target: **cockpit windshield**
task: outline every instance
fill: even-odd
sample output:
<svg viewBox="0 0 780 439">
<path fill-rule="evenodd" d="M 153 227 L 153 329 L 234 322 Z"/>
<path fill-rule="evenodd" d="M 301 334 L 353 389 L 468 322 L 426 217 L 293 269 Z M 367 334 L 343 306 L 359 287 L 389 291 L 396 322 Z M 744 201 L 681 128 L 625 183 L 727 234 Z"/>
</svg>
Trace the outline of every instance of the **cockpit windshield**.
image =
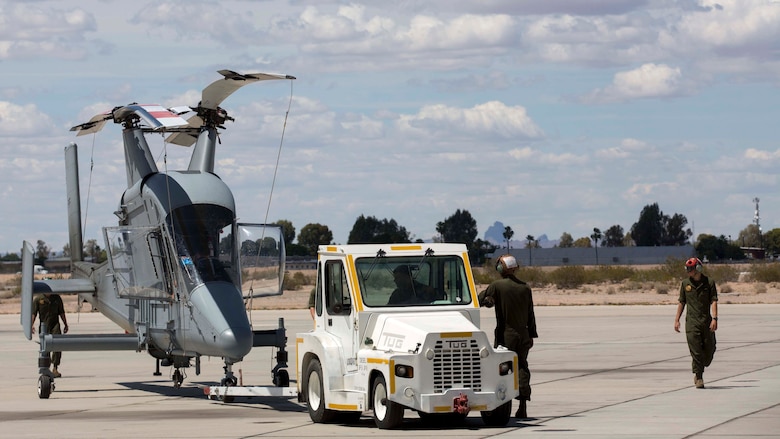
<svg viewBox="0 0 780 439">
<path fill-rule="evenodd" d="M 389 306 L 394 307 L 417 306 L 461 305 L 471 303 L 472 297 L 462 257 L 450 256 L 404 257 L 358 258 L 355 263 L 363 301 L 366 306 L 372 307 Z"/>
<path fill-rule="evenodd" d="M 202 204 L 200 205 L 189 205 L 173 210 L 168 218 L 168 226 L 172 234 L 179 264 L 184 270 L 186 282 L 195 285 L 206 282 L 219 281 L 231 282 L 235 284 L 238 278 L 232 267 L 233 243 L 231 237 L 231 228 L 233 224 L 233 216 L 230 210 L 221 206 Z"/>
</svg>

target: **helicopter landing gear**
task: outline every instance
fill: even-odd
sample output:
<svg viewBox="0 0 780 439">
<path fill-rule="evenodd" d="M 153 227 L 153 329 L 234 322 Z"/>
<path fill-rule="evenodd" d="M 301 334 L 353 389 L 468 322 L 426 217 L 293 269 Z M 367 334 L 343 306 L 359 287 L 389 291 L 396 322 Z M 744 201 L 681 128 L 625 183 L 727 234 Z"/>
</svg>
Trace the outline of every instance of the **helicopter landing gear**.
<svg viewBox="0 0 780 439">
<path fill-rule="evenodd" d="M 53 380 L 49 375 L 43 374 L 39 377 L 37 388 L 39 399 L 48 399 L 51 393 L 54 389 L 54 385 Z"/>
<path fill-rule="evenodd" d="M 233 363 L 225 361 L 225 365 L 222 369 L 225 371 L 225 375 L 221 382 L 221 386 L 238 386 L 238 381 L 236 377 L 232 371 L 232 367 Z"/>
<path fill-rule="evenodd" d="M 181 386 L 184 380 L 184 376 L 182 372 L 181 372 L 179 368 L 176 368 L 172 376 L 173 385 L 175 389 L 181 388 Z"/>
<path fill-rule="evenodd" d="M 225 376 L 221 381 L 221 386 L 226 387 L 235 387 L 238 385 L 238 381 L 237 377 L 233 374 L 232 369 L 232 363 L 229 363 L 226 361 L 224 366 Z M 224 394 L 218 398 L 223 402 L 228 403 L 233 402 L 234 398 L 235 397 Z"/>
</svg>

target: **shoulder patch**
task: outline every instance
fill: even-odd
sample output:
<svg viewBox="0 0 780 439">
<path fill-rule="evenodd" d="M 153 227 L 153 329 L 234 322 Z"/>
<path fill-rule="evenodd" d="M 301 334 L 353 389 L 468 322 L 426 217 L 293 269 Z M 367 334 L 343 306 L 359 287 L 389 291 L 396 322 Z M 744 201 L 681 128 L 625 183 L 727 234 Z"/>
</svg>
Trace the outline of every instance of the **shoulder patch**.
<svg viewBox="0 0 780 439">
<path fill-rule="evenodd" d="M 685 290 L 687 291 L 685 292 L 690 292 L 692 290 L 692 286 L 690 285 L 686 285 Z"/>
</svg>

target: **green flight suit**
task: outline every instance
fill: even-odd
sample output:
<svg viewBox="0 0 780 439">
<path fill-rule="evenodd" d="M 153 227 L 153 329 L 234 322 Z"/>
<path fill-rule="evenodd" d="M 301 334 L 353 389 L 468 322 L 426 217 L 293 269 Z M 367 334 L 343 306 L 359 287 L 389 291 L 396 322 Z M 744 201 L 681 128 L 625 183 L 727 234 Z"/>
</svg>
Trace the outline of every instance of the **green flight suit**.
<svg viewBox="0 0 780 439">
<path fill-rule="evenodd" d="M 45 323 L 47 334 L 62 334 L 60 323 L 60 316 L 65 314 L 63 301 L 59 295 L 55 294 L 40 294 L 33 299 L 33 315 L 39 314 L 39 332 L 40 330 L 40 323 Z M 51 356 L 51 362 L 53 366 L 58 367 L 61 361 L 61 352 L 53 352 Z"/>
<path fill-rule="evenodd" d="M 712 303 L 718 300 L 716 287 L 714 281 L 702 274 L 699 282 L 689 278 L 682 281 L 680 291 L 679 302 L 687 306 L 685 327 L 687 341 L 692 359 L 692 372 L 698 375 L 703 374 L 704 368 L 709 366 L 713 360 L 716 349 L 716 340 L 715 333 L 709 330 L 712 319 L 710 311 Z"/>
<path fill-rule="evenodd" d="M 527 359 L 529 352 L 533 345 L 533 339 L 538 337 L 533 306 L 532 292 L 526 283 L 511 275 L 491 283 L 486 290 L 479 294 L 479 301 L 481 306 L 495 306 L 497 324 L 495 336 L 495 345 L 502 345 L 515 352 L 518 356 L 519 368 L 518 375 L 520 387 L 519 400 L 530 400 L 531 393 L 530 380 L 531 375 Z"/>
</svg>

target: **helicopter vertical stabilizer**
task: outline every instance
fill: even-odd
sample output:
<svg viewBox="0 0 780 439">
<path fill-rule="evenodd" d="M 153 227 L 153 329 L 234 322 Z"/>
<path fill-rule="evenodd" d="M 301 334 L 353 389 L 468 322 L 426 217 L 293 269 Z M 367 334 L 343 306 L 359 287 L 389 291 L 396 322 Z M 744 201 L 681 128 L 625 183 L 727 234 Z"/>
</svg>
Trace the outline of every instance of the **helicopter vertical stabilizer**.
<svg viewBox="0 0 780 439">
<path fill-rule="evenodd" d="M 83 243 L 81 221 L 81 212 L 78 163 L 78 146 L 74 143 L 69 144 L 65 149 L 67 202 L 69 234 L 69 243 L 71 255 L 71 261 L 83 261 Z"/>
</svg>

